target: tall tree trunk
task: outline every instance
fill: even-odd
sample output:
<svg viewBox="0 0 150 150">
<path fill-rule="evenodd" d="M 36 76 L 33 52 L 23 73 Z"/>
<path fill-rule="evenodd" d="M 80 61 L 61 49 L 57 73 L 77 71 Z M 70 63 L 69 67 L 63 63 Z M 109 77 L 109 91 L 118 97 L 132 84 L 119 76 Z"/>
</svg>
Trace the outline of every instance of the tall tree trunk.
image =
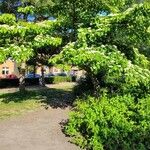
<svg viewBox="0 0 150 150">
<path fill-rule="evenodd" d="M 96 76 L 92 74 L 91 75 L 90 74 L 91 78 L 94 88 L 94 95 L 98 98 L 100 95 L 100 85 L 98 80 Z"/>
<path fill-rule="evenodd" d="M 25 92 L 25 63 L 22 63 L 21 68 L 21 73 L 20 71 L 21 75 L 21 78 L 20 76 L 19 83 L 20 83 L 19 86 L 19 91 L 21 92 Z"/>
<path fill-rule="evenodd" d="M 73 30 L 71 36 L 71 41 L 75 41 L 76 37 L 76 31 L 77 33 L 76 27 L 77 29 L 76 24 L 77 20 L 76 11 L 76 5 L 75 7 L 76 0 L 73 0 L 72 3 L 72 28 Z"/>
<path fill-rule="evenodd" d="M 44 88 L 45 84 L 44 73 L 44 66 L 41 66 L 41 84 Z"/>
<path fill-rule="evenodd" d="M 34 64 L 34 72 L 33 73 L 35 79 L 36 70 L 36 66 Z"/>
</svg>

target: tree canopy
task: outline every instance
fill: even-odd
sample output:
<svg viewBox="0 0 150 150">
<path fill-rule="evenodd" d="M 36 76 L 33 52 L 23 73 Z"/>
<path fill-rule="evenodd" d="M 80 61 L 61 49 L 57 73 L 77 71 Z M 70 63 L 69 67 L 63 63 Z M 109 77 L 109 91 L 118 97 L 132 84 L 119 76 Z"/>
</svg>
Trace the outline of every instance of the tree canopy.
<svg viewBox="0 0 150 150">
<path fill-rule="evenodd" d="M 149 30 L 150 26 L 150 5 L 146 4 L 135 5 L 123 12 L 117 13 L 116 14 L 112 13 L 108 15 L 102 16 L 97 16 L 91 23 L 90 27 L 86 28 L 80 28 L 78 31 L 78 39 L 76 42 L 70 43 L 66 46 L 60 54 L 54 58 L 54 62 L 57 62 L 66 63 L 77 66 L 87 71 L 90 75 L 94 77 L 93 82 L 95 83 L 98 74 L 101 74 L 101 81 L 105 82 L 105 84 L 109 84 L 118 85 L 119 89 L 121 84 L 125 87 L 124 83 L 129 86 L 137 86 L 141 83 L 148 87 L 150 82 L 149 59 L 148 55 L 144 55 L 142 49 L 141 44 L 148 48 L 150 45 L 150 34 Z"/>
</svg>

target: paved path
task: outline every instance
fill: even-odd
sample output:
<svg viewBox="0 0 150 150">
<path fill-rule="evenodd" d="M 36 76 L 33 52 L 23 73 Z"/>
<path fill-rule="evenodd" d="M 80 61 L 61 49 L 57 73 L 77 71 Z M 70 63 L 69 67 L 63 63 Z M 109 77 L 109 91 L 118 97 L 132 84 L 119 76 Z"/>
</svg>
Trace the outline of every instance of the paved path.
<svg viewBox="0 0 150 150">
<path fill-rule="evenodd" d="M 0 150 L 80 150 L 80 148 L 69 142 L 69 138 L 64 135 L 61 130 L 61 125 L 60 123 L 68 118 L 69 108 L 69 107 L 63 108 L 65 109 L 58 107 L 57 109 L 55 108 L 50 107 L 47 109 L 42 108 L 34 112 L 30 112 L 25 115 L 13 118 L 6 120 L 0 121 Z"/>
<path fill-rule="evenodd" d="M 2 121 L 0 123 L 0 150 L 79 150 L 79 148 L 72 144 L 67 141 L 69 140 L 62 132 L 60 123 L 62 120 L 67 118 L 69 110 L 68 108 L 64 109 L 53 109 L 49 108 L 48 110 L 38 110 L 37 112 L 29 113 L 22 117 L 19 117 L 8 120 Z"/>
</svg>

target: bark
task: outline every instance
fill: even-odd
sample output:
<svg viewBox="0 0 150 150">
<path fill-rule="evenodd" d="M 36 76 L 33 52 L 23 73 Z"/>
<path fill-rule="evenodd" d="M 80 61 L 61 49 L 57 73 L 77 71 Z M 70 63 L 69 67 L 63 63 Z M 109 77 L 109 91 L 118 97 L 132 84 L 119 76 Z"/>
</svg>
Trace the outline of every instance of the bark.
<svg viewBox="0 0 150 150">
<path fill-rule="evenodd" d="M 76 10 L 75 2 L 77 1 L 73 0 L 72 3 L 72 29 L 73 29 L 71 37 L 71 41 L 75 41 L 76 37 L 76 31 L 77 33 L 76 28 L 77 28 L 75 24 L 76 24 L 77 21 Z"/>
<path fill-rule="evenodd" d="M 36 70 L 36 66 L 34 64 L 34 77 L 35 79 Z"/>
<path fill-rule="evenodd" d="M 44 73 L 44 68 L 45 67 L 41 66 L 41 84 L 44 88 L 45 84 Z"/>
<path fill-rule="evenodd" d="M 21 76 L 19 80 L 20 84 L 19 85 L 19 91 L 21 92 L 25 92 L 25 69 L 22 69 L 21 74 Z"/>
<path fill-rule="evenodd" d="M 100 95 L 100 85 L 98 80 L 96 76 L 92 74 L 91 73 L 91 78 L 94 88 L 94 96 L 98 98 Z"/>
</svg>

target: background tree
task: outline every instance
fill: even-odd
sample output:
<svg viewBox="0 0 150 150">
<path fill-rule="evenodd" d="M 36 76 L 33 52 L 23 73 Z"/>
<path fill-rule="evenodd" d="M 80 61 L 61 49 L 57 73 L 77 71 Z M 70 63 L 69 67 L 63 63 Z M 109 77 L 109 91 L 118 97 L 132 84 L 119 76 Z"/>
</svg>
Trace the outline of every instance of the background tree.
<svg viewBox="0 0 150 150">
<path fill-rule="evenodd" d="M 70 28 L 71 34 L 71 40 L 73 41 L 76 39 L 77 35 L 77 29 L 80 27 L 86 27 L 90 26 L 90 24 L 93 18 L 98 14 L 103 13 L 105 14 L 113 12 L 119 12 L 125 10 L 131 6 L 131 5 L 136 3 L 138 1 L 134 0 L 121 0 L 117 1 L 101 0 L 93 0 L 95 1 L 87 0 L 55 0 L 54 2 L 53 13 L 56 18 L 62 17 L 60 18 L 62 18 L 66 21 L 68 26 L 67 27 L 68 31 Z"/>
<path fill-rule="evenodd" d="M 58 24 L 58 22 L 49 21 L 45 21 L 36 23 L 32 22 L 27 22 L 17 21 L 16 23 L 16 18 L 14 15 L 4 14 L 0 16 L 0 23 L 1 21 L 0 30 L 1 39 L 0 41 L 1 45 L 0 50 L 0 61 L 4 61 L 5 60 L 9 57 L 11 57 L 15 60 L 19 62 L 25 62 L 33 55 L 37 48 L 40 49 L 41 47 L 48 46 L 54 46 L 54 47 L 61 44 L 61 38 L 59 38 L 59 36 L 54 35 L 54 37 L 52 36 L 52 32 Z"/>
<path fill-rule="evenodd" d="M 8 13 L 13 14 L 17 14 L 17 10 L 18 6 L 22 5 L 21 4 L 20 0 L 1 0 L 0 3 L 0 9 L 1 13 Z"/>
</svg>

